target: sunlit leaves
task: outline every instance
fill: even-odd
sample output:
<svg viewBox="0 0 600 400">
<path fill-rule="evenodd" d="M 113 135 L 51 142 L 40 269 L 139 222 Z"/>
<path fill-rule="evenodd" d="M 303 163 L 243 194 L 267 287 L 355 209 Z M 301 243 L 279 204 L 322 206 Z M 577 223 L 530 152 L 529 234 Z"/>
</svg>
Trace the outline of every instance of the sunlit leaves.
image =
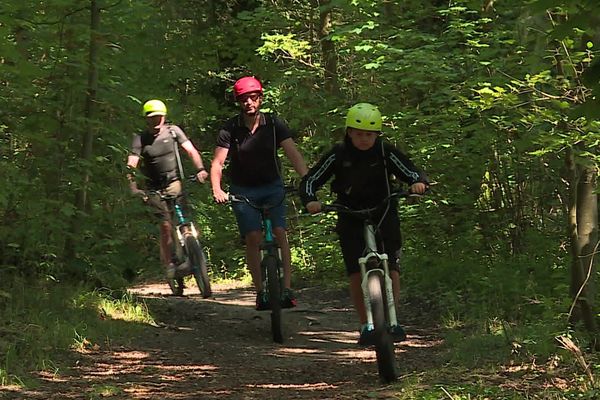
<svg viewBox="0 0 600 400">
<path fill-rule="evenodd" d="M 298 40 L 293 33 L 285 34 L 277 34 L 279 33 L 271 34 L 266 33 L 262 35 L 263 45 L 257 49 L 258 54 L 263 55 L 280 55 L 285 58 L 296 59 L 304 59 L 309 58 L 310 54 L 309 51 L 311 47 L 306 40 Z"/>
</svg>

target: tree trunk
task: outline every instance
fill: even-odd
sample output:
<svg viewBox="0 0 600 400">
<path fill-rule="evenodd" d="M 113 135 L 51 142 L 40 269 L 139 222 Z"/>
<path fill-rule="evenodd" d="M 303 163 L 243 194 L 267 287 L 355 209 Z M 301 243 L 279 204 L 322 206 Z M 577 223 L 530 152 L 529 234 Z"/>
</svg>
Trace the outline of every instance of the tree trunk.
<svg viewBox="0 0 600 400">
<path fill-rule="evenodd" d="M 82 172 L 83 176 L 80 187 L 77 189 L 75 197 L 75 205 L 78 212 L 72 217 L 71 235 L 67 239 L 65 243 L 65 260 L 72 261 L 76 256 L 75 242 L 82 224 L 81 218 L 85 211 L 90 209 L 88 194 L 91 173 L 89 169 L 89 165 L 93 155 L 93 144 L 96 128 L 93 121 L 96 111 L 96 102 L 98 82 L 98 74 L 97 67 L 99 48 L 100 9 L 96 0 L 90 0 L 91 26 L 88 64 L 88 78 L 84 114 L 85 120 L 81 151 L 80 155 L 85 169 Z M 71 277 L 76 277 L 80 276 L 82 272 L 73 268 L 69 268 Z"/>
<path fill-rule="evenodd" d="M 596 167 L 585 166 L 576 164 L 573 149 L 568 149 L 566 162 L 569 173 L 569 188 L 570 192 L 568 229 L 570 238 L 572 259 L 571 272 L 570 293 L 573 299 L 573 309 L 569 316 L 569 321 L 572 325 L 582 320 L 586 329 L 592 334 L 596 335 L 596 323 L 594 313 L 594 289 L 595 283 L 594 253 L 598 247 L 598 211 L 597 196 L 595 192 L 598 171 Z"/>
<path fill-rule="evenodd" d="M 337 56 L 334 42 L 327 37 L 331 32 L 333 7 L 330 0 L 319 0 L 319 28 L 318 33 L 321 44 L 321 48 L 324 68 L 324 83 L 325 91 L 330 94 L 339 94 L 339 83 L 337 77 Z"/>
<path fill-rule="evenodd" d="M 91 0 L 91 27 L 89 51 L 89 63 L 86 102 L 84 114 L 86 119 L 86 128 L 83 137 L 81 156 L 82 160 L 87 161 L 92 160 L 93 150 L 93 141 L 95 137 L 95 129 L 92 122 L 96 109 L 96 102 L 98 82 L 98 74 L 97 67 L 99 46 L 98 33 L 100 22 L 100 10 L 96 0 Z M 82 187 L 78 190 L 76 205 L 78 210 L 84 211 L 88 205 L 88 186 L 90 178 L 90 171 L 86 170 L 84 176 Z"/>
</svg>

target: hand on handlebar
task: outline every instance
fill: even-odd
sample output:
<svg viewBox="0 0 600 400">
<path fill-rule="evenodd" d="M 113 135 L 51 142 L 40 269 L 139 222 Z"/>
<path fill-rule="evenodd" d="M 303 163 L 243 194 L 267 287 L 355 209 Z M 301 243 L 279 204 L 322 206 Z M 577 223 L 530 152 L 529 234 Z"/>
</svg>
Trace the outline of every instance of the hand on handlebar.
<svg viewBox="0 0 600 400">
<path fill-rule="evenodd" d="M 140 198 L 144 201 L 142 202 L 147 202 L 148 200 L 148 195 L 144 190 L 138 189 L 132 189 L 131 191 L 132 195 L 142 197 Z"/>
<path fill-rule="evenodd" d="M 223 203 L 227 203 L 229 200 L 229 195 L 221 189 L 213 189 L 213 197 L 216 203 L 223 204 Z"/>
<path fill-rule="evenodd" d="M 322 203 L 318 201 L 311 201 L 306 204 L 306 209 L 310 214 L 314 214 L 319 213 L 322 209 Z"/>
<path fill-rule="evenodd" d="M 423 194 L 425 193 L 427 189 L 427 185 L 425 183 L 421 182 L 416 182 L 410 186 L 410 193 L 417 194 Z"/>
<path fill-rule="evenodd" d="M 199 183 L 205 183 L 206 180 L 209 174 L 208 173 L 206 170 L 201 170 L 203 171 L 199 171 L 196 175 L 196 179 L 197 179 Z"/>
</svg>

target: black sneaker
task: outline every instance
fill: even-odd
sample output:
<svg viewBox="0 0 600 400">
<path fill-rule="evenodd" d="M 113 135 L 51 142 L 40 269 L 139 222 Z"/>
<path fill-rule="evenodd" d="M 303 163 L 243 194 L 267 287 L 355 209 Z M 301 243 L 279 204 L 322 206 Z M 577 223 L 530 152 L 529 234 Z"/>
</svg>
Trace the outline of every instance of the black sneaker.
<svg viewBox="0 0 600 400">
<path fill-rule="evenodd" d="M 398 343 L 403 341 L 406 340 L 406 334 L 403 328 L 399 325 L 395 325 L 390 327 L 389 331 L 395 343 Z"/>
<path fill-rule="evenodd" d="M 281 300 L 281 304 L 282 308 L 292 308 L 297 306 L 297 300 L 293 291 L 289 288 L 285 288 L 283 292 Z"/>
<path fill-rule="evenodd" d="M 262 290 L 257 293 L 256 300 L 256 310 L 259 311 L 269 310 L 271 309 L 268 297 L 266 291 Z"/>
<path fill-rule="evenodd" d="M 373 329 L 369 329 L 367 325 L 365 325 L 361 328 L 360 332 L 360 336 L 358 342 L 359 345 L 364 347 L 373 346 L 375 343 L 375 332 Z"/>
</svg>

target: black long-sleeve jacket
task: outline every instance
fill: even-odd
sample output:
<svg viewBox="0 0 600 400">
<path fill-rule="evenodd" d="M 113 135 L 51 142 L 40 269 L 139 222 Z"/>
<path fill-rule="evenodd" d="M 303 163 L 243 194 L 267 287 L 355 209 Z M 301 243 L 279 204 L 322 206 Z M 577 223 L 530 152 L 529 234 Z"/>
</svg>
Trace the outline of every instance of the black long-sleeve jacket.
<svg viewBox="0 0 600 400">
<path fill-rule="evenodd" d="M 417 182 L 429 184 L 427 176 L 412 163 L 409 158 L 390 144 L 378 138 L 371 149 L 364 151 L 355 148 L 347 136 L 343 142 L 336 145 L 321 158 L 309 171 L 302 180 L 300 187 L 300 195 L 304 205 L 311 201 L 317 201 L 316 192 L 322 186 L 333 176 L 334 178 L 331 184 L 332 191 L 337 194 L 337 202 L 354 209 L 370 208 L 379 205 L 389 194 L 388 189 L 391 185 L 392 175 L 398 179 L 411 185 Z"/>
</svg>

